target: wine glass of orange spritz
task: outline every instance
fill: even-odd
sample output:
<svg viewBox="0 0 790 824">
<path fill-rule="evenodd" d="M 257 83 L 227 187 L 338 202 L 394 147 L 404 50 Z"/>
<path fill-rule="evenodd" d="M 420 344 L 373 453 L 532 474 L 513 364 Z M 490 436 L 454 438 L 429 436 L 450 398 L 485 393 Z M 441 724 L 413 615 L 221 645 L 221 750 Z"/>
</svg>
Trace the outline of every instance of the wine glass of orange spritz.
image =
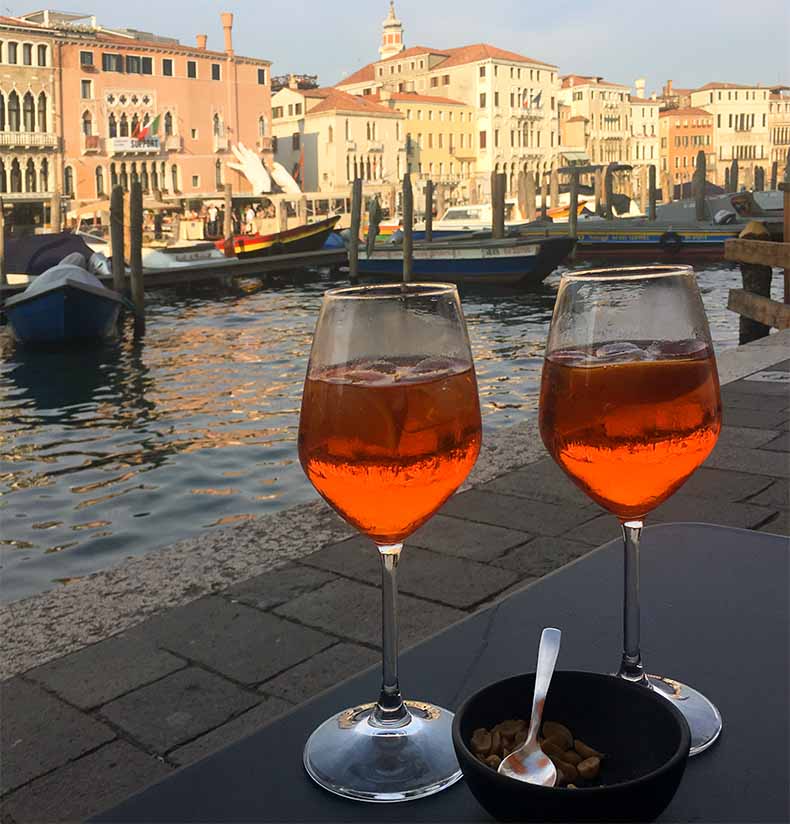
<svg viewBox="0 0 790 824">
<path fill-rule="evenodd" d="M 402 699 L 397 674 L 396 572 L 404 539 L 426 522 L 464 481 L 478 457 L 481 440 L 481 421 L 477 385 L 465 323 L 456 287 L 444 284 L 413 283 L 334 289 L 325 293 L 313 342 L 302 401 L 299 429 L 299 456 L 304 471 L 315 488 L 340 515 L 377 545 L 382 567 L 383 682 L 377 702 L 347 709 L 326 721 L 311 734 L 304 751 L 305 769 L 318 784 L 338 795 L 360 800 L 389 802 L 412 799 L 435 793 L 457 781 L 461 774 L 451 743 L 452 714 L 439 706 Z"/>
<path fill-rule="evenodd" d="M 671 679 L 646 674 L 641 661 L 639 601 L 639 543 L 644 517 L 674 493 L 705 460 L 717 441 L 722 420 L 718 376 L 707 321 L 693 271 L 687 266 L 649 266 L 570 273 L 561 279 L 550 328 L 542 376 L 539 421 L 543 441 L 555 461 L 587 495 L 618 518 L 622 526 L 625 551 L 624 649 L 618 676 L 660 691 L 685 715 L 691 729 L 691 755 L 701 752 L 716 740 L 723 724 L 715 706 L 697 690 Z"/>
</svg>

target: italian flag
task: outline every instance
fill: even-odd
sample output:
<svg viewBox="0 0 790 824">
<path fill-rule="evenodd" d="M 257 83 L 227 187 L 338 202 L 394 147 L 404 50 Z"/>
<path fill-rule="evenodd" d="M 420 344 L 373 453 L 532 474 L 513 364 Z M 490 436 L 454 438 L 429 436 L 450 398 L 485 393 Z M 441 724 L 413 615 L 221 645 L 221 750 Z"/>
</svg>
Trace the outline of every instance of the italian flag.
<svg viewBox="0 0 790 824">
<path fill-rule="evenodd" d="M 150 136 L 156 135 L 158 131 L 161 116 L 157 115 L 149 124 L 138 128 L 137 132 L 132 136 L 138 140 L 143 140 Z"/>
</svg>

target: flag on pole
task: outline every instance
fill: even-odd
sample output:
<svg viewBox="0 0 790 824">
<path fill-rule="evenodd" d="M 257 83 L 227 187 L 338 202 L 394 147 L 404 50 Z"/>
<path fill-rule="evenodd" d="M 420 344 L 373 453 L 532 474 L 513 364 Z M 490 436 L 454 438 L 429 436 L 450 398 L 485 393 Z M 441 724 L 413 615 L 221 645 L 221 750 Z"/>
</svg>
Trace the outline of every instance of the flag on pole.
<svg viewBox="0 0 790 824">
<path fill-rule="evenodd" d="M 136 132 L 131 135 L 138 140 L 144 140 L 150 136 L 155 136 L 158 131 L 161 116 L 157 115 L 150 123 L 142 126 L 138 126 Z"/>
</svg>

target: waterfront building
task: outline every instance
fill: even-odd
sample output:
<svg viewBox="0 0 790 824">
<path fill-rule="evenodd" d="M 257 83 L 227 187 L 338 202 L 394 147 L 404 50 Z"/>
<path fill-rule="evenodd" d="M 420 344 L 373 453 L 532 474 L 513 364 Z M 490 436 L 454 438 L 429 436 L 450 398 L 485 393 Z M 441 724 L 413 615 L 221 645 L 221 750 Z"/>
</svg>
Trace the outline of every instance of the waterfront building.
<svg viewBox="0 0 790 824">
<path fill-rule="evenodd" d="M 631 121 L 630 92 L 627 86 L 607 81 L 598 76 L 565 75 L 558 95 L 562 104 L 568 107 L 568 124 L 584 124 L 585 150 L 592 164 L 627 163 L 631 162 Z M 576 125 L 565 136 L 570 140 L 578 140 L 577 133 L 582 126 Z M 580 116 L 584 121 L 574 120 Z"/>
<path fill-rule="evenodd" d="M 43 225 L 61 165 L 61 146 L 59 135 L 61 109 L 57 96 L 58 92 L 55 41 L 55 32 L 47 27 L 15 18 L 0 17 L 0 194 L 6 207 L 13 206 L 13 215 L 9 221 L 11 227 Z"/>
<path fill-rule="evenodd" d="M 702 108 L 713 116 L 713 144 L 717 161 L 715 173 L 708 173 L 708 179 L 721 186 L 727 186 L 731 161 L 737 158 L 739 165 L 739 182 L 746 188 L 753 188 L 755 166 L 768 167 L 770 163 L 771 147 L 768 119 L 769 114 L 770 90 L 763 86 L 713 82 L 691 92 L 691 103 L 693 107 Z"/>
<path fill-rule="evenodd" d="M 98 25 L 95 19 L 44 10 L 21 18 L 55 30 L 56 67 L 60 74 L 63 102 L 59 131 L 63 146 L 62 190 L 67 197 L 87 201 L 105 198 L 116 182 L 126 188 L 132 180 L 139 179 L 145 191 L 156 192 L 165 199 L 198 199 L 216 195 L 228 181 L 236 194 L 251 190 L 247 178 L 226 165 L 235 159 L 230 146 L 241 143 L 253 150 L 265 164 L 271 161 L 270 61 L 235 54 L 232 39 L 233 14 L 221 14 L 224 39 L 223 50 L 208 50 L 206 34 L 197 34 L 195 46 L 183 45 L 174 39 L 128 29 L 109 30 Z"/>
<path fill-rule="evenodd" d="M 647 98 L 645 94 L 645 80 L 640 78 L 635 83 L 636 94 L 630 97 L 630 128 L 631 140 L 630 163 L 638 170 L 645 166 L 653 166 L 656 170 L 658 180 L 660 151 L 659 136 L 660 127 L 659 118 L 659 111 L 662 105 L 655 97 Z"/>
<path fill-rule="evenodd" d="M 395 186 L 406 169 L 406 135 L 403 125 L 404 117 L 402 113 L 371 98 L 352 95 L 335 88 L 300 89 L 293 86 L 281 89 L 272 98 L 273 133 L 275 138 L 275 160 L 283 165 L 305 191 L 329 193 L 345 189 L 357 176 L 370 183 L 383 186 Z"/>
<path fill-rule="evenodd" d="M 660 112 L 661 182 L 668 173 L 673 187 L 680 187 L 691 182 L 695 169 L 698 150 L 704 150 L 706 154 L 707 178 L 710 182 L 716 179 L 717 164 L 713 141 L 714 132 L 713 115 L 702 108 L 686 107 L 666 109 Z M 683 189 L 675 189 L 675 195 L 679 196 Z M 684 196 L 692 196 L 687 188 Z"/>
<path fill-rule="evenodd" d="M 390 15 L 384 23 L 379 60 L 368 64 L 339 82 L 337 88 L 362 97 L 381 93 L 413 93 L 460 102 L 471 109 L 474 159 L 464 157 L 476 196 L 488 197 L 491 172 L 506 172 L 509 192 L 515 193 L 518 173 L 522 171 L 549 171 L 560 144 L 557 105 L 559 83 L 557 66 L 484 43 L 444 49 L 421 46 L 404 47 L 402 27 L 391 6 Z"/>
<path fill-rule="evenodd" d="M 790 86 L 777 86 L 770 89 L 768 119 L 770 135 L 770 165 L 777 162 L 777 175 L 780 180 L 785 166 L 788 161 L 788 151 L 790 151 Z M 766 170 L 766 174 L 770 179 L 770 170 Z"/>
</svg>

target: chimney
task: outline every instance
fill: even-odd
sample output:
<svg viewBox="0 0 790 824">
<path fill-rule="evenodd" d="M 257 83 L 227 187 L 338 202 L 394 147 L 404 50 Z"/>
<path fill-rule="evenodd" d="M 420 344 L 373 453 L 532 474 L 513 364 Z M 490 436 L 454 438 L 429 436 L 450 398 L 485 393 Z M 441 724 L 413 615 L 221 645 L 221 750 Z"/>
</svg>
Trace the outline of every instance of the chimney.
<svg viewBox="0 0 790 824">
<path fill-rule="evenodd" d="M 643 99 L 645 98 L 645 94 L 646 80 L 643 78 L 637 78 L 635 82 L 636 97 Z"/>
<path fill-rule="evenodd" d="M 233 14 L 229 12 L 221 12 L 221 21 L 224 33 L 224 49 L 226 54 L 233 55 L 232 34 L 233 18 Z"/>
<path fill-rule="evenodd" d="M 196 34 L 196 42 L 197 48 L 201 50 L 205 50 L 207 46 L 207 34 Z"/>
</svg>

